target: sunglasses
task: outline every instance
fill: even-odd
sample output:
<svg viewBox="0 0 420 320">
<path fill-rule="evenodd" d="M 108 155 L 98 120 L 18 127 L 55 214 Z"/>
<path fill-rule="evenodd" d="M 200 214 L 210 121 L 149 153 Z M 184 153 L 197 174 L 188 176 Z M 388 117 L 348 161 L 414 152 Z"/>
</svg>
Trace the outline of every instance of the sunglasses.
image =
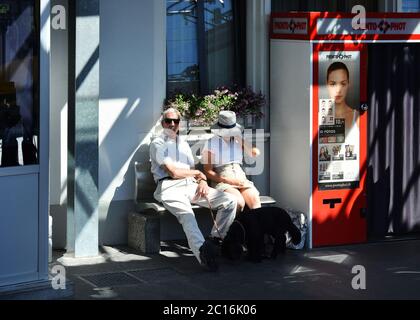
<svg viewBox="0 0 420 320">
<path fill-rule="evenodd" d="M 180 119 L 165 118 L 164 121 L 166 124 L 170 124 L 172 121 L 176 124 L 179 124 L 180 120 Z"/>
</svg>

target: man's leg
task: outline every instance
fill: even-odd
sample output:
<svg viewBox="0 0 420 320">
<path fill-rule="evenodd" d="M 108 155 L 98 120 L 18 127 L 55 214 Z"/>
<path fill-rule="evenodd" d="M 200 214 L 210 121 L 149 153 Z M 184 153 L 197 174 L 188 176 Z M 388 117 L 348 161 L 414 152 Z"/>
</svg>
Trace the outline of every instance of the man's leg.
<svg viewBox="0 0 420 320">
<path fill-rule="evenodd" d="M 190 179 L 179 179 L 181 180 L 169 181 L 163 181 L 163 183 L 159 183 L 154 195 L 157 200 L 163 203 L 166 209 L 176 216 L 182 226 L 188 241 L 189 246 L 195 256 L 200 263 L 205 266 L 211 271 L 216 271 L 218 268 L 218 264 L 216 258 L 216 253 L 213 246 L 210 242 L 205 240 L 199 228 L 193 211 L 191 207 L 189 196 L 196 188 L 196 184 L 194 185 Z"/>
<path fill-rule="evenodd" d="M 188 188 L 189 182 L 185 179 L 180 180 L 170 181 L 164 181 L 159 183 L 154 194 L 155 199 L 163 204 L 166 209 L 174 215 L 182 226 L 190 248 L 199 262 L 201 262 L 199 249 L 203 244 L 205 240 L 198 226 L 193 210 L 192 210 L 190 201 L 186 195 L 188 192 Z"/>
<path fill-rule="evenodd" d="M 188 198 L 179 194 L 172 197 L 165 195 L 162 203 L 166 209 L 172 213 L 177 219 L 181 225 L 187 238 L 188 243 L 190 248 L 195 256 L 200 263 L 200 253 L 199 249 L 203 244 L 205 240 L 198 226 L 195 216 Z"/>
</svg>

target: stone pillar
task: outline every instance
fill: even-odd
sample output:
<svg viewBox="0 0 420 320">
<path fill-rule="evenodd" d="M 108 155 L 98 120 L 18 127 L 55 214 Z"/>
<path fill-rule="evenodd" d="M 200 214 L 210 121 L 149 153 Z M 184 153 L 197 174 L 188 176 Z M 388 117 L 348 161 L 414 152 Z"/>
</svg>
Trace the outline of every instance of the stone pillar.
<svg viewBox="0 0 420 320">
<path fill-rule="evenodd" d="M 68 5 L 69 48 L 68 61 L 69 70 L 68 115 L 68 174 L 67 189 L 68 197 L 67 220 L 67 252 L 75 257 L 86 257 L 98 255 L 98 118 L 99 96 L 99 49 L 100 31 L 99 0 L 72 0 Z"/>
</svg>

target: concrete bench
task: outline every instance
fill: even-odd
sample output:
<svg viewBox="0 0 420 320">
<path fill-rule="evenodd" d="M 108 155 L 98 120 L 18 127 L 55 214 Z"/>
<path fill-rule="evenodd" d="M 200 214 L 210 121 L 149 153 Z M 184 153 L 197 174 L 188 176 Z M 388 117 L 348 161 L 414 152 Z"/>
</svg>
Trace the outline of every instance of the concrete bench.
<svg viewBox="0 0 420 320">
<path fill-rule="evenodd" d="M 154 199 L 153 194 L 156 188 L 156 184 L 151 173 L 151 163 L 148 161 L 143 163 L 137 162 L 134 163 L 135 178 L 135 212 L 131 212 L 128 217 L 128 245 L 133 248 L 139 250 L 144 253 L 157 253 L 160 249 L 160 219 L 163 215 L 170 214 L 162 204 Z M 270 206 L 276 203 L 274 199 L 268 196 L 260 196 L 261 206 Z M 197 213 L 200 211 L 209 212 L 197 205 L 192 205 L 193 210 Z"/>
</svg>

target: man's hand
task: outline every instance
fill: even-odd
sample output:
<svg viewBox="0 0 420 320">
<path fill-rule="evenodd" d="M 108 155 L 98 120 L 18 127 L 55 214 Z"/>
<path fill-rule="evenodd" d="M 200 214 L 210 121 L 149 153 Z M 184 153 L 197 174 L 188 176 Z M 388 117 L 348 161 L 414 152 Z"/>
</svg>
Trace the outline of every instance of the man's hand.
<svg viewBox="0 0 420 320">
<path fill-rule="evenodd" d="M 194 177 L 197 181 L 202 180 L 207 180 L 207 179 L 206 175 L 202 172 L 198 170 L 197 171 L 197 172 Z"/>
<path fill-rule="evenodd" d="M 196 193 L 194 197 L 194 199 L 198 199 L 202 197 L 206 197 L 209 191 L 209 188 L 206 181 L 205 180 L 201 180 L 198 184 L 196 191 Z"/>
</svg>

